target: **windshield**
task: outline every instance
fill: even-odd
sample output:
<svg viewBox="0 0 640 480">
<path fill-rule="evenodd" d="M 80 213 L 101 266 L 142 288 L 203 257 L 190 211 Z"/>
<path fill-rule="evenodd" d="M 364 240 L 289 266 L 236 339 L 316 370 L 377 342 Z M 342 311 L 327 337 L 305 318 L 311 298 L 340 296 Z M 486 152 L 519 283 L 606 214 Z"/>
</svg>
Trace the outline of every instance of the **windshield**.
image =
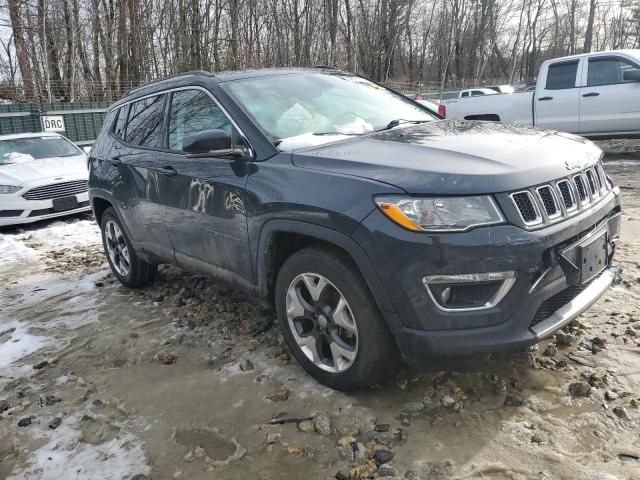
<svg viewBox="0 0 640 480">
<path fill-rule="evenodd" d="M 82 153 L 78 148 L 66 139 L 58 137 L 29 137 L 27 138 L 19 138 L 4 140 L 0 140 L 0 164 L 5 163 L 13 163 L 12 159 L 23 157 L 38 159 L 53 157 L 64 157 L 81 155 Z"/>
<path fill-rule="evenodd" d="M 360 77 L 344 74 L 311 73 L 257 77 L 227 82 L 224 86 L 242 107 L 249 113 L 262 129 L 278 141 L 302 135 L 356 135 L 387 128 L 394 119 L 397 123 L 433 121 L 437 118 L 405 98 Z"/>
</svg>

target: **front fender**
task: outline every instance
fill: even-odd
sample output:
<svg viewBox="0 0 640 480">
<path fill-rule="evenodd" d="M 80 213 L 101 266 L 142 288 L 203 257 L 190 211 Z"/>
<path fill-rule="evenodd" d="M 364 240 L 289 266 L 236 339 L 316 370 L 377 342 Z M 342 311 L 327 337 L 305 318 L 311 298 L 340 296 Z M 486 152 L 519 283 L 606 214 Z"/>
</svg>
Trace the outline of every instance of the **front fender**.
<svg viewBox="0 0 640 480">
<path fill-rule="evenodd" d="M 261 229 L 255 261 L 258 279 L 258 288 L 262 296 L 268 296 L 268 270 L 267 266 L 268 250 L 272 239 L 275 234 L 281 232 L 299 234 L 315 238 L 333 245 L 342 249 L 349 255 L 359 269 L 372 294 L 383 314 L 396 312 L 369 258 L 355 240 L 345 234 L 323 226 L 301 221 L 284 219 L 274 219 L 265 223 Z"/>
</svg>

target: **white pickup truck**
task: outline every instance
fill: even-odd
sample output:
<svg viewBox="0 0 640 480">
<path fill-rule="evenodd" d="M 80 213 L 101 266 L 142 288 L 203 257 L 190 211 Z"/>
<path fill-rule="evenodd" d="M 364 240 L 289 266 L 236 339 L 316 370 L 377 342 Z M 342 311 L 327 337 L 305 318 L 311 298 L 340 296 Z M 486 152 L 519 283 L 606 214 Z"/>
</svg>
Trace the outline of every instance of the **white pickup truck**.
<svg viewBox="0 0 640 480">
<path fill-rule="evenodd" d="M 640 50 L 619 50 L 564 57 L 543 62 L 534 91 L 530 92 L 451 99 L 441 102 L 439 113 L 447 118 L 458 118 L 510 122 L 543 127 L 578 134 L 589 137 L 622 136 L 640 136 Z"/>
</svg>

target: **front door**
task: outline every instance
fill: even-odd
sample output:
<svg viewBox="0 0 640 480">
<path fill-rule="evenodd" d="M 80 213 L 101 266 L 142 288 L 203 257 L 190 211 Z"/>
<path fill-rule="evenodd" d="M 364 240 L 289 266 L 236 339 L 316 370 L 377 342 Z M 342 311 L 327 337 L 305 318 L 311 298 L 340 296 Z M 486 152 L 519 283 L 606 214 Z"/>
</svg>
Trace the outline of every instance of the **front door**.
<svg viewBox="0 0 640 480">
<path fill-rule="evenodd" d="M 587 86 L 580 89 L 580 134 L 608 132 L 612 133 L 621 132 L 640 132 L 640 82 L 624 81 L 624 72 L 640 68 L 640 66 L 624 58 L 616 56 L 592 57 L 588 60 Z"/>
<path fill-rule="evenodd" d="M 575 133 L 579 132 L 579 93 L 580 89 L 576 88 L 579 60 L 554 63 L 548 66 L 546 79 L 541 79 L 544 84 L 535 89 L 534 98 L 535 126 Z"/>
<path fill-rule="evenodd" d="M 209 157 L 191 157 L 184 154 L 182 149 L 185 136 L 202 130 L 219 129 L 227 131 L 237 140 L 239 135 L 232 123 L 208 91 L 192 88 L 172 92 L 168 116 L 168 152 L 159 154 L 156 164 L 159 182 L 160 199 L 163 206 L 164 219 L 175 254 L 177 262 L 188 268 L 195 269 L 241 283 L 251 282 L 253 277 L 250 261 L 245 206 L 245 187 L 249 164 L 244 160 Z"/>
</svg>

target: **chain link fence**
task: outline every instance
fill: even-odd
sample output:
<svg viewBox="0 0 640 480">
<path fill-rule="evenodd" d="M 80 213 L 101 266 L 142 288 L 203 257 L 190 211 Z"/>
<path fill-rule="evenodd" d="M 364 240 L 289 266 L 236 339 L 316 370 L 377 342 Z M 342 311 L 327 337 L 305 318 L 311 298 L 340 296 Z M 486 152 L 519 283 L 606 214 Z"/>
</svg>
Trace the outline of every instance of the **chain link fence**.
<svg viewBox="0 0 640 480">
<path fill-rule="evenodd" d="M 438 103 L 443 100 L 446 100 L 458 97 L 460 90 L 474 88 L 487 88 L 501 86 L 510 84 L 508 79 L 502 78 L 484 79 L 479 85 L 471 81 L 462 81 L 453 83 L 449 83 L 443 86 L 440 82 L 434 81 L 389 81 L 385 83 L 386 86 L 412 98 L 418 97 Z"/>
<path fill-rule="evenodd" d="M 20 133 L 36 133 L 51 129 L 53 119 L 58 131 L 79 145 L 91 145 L 95 140 L 104 120 L 106 112 L 113 101 L 120 97 L 121 88 L 105 89 L 104 85 L 85 84 L 83 90 L 77 89 L 74 93 L 75 101 L 48 101 L 58 89 L 50 85 L 46 93 L 39 89 L 35 97 L 41 99 L 28 102 L 20 101 L 24 96 L 24 90 L 20 85 L 9 88 L 6 84 L 0 87 L 0 135 Z M 431 81 L 388 81 L 385 85 L 411 98 L 420 98 L 436 102 L 457 97 L 462 88 L 502 85 L 509 83 L 503 79 L 493 79 L 489 81 L 484 81 L 482 85 L 474 85 L 469 82 L 462 82 L 458 85 L 443 88 L 439 82 Z M 126 84 L 126 89 L 134 87 L 134 83 Z M 110 98 L 114 100 L 95 100 L 95 98 Z"/>
</svg>

